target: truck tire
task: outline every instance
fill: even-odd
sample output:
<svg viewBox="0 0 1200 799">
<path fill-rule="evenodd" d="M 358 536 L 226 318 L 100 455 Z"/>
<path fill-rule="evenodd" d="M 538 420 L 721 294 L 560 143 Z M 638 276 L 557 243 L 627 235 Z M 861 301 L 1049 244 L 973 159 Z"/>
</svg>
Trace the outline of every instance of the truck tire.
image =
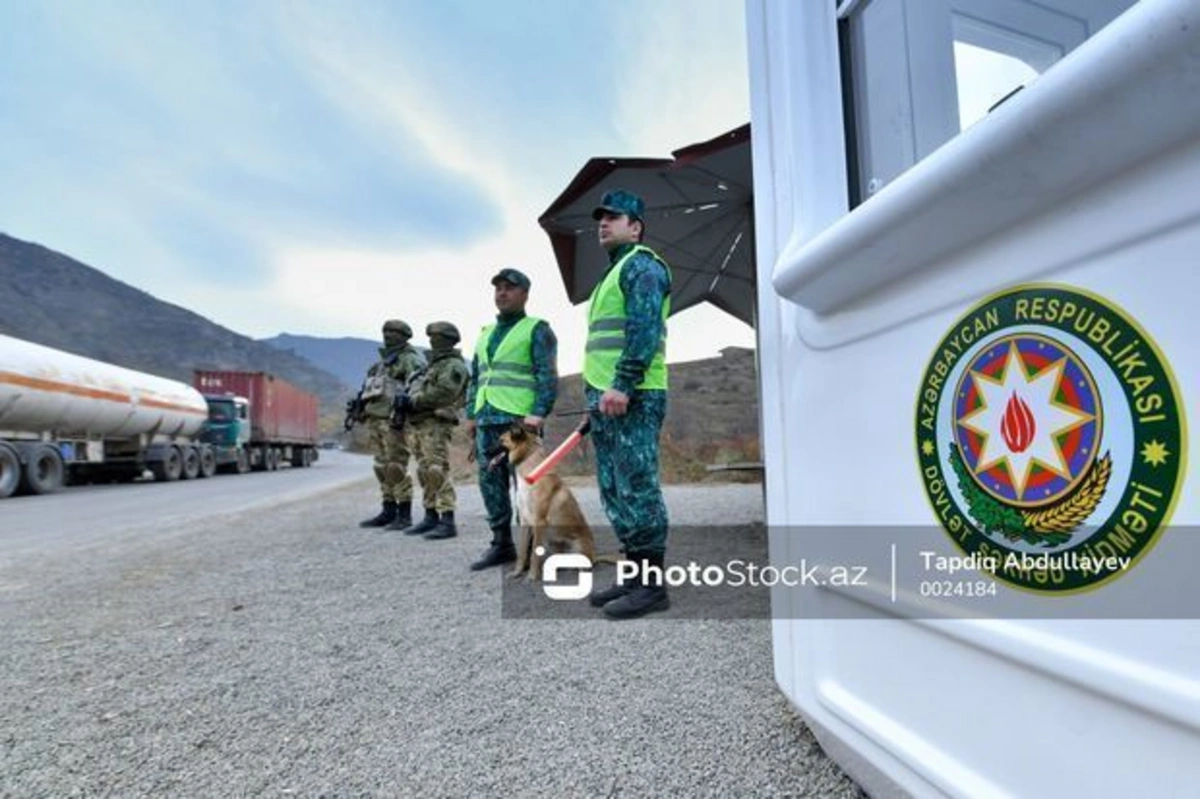
<svg viewBox="0 0 1200 799">
<path fill-rule="evenodd" d="M 65 469 L 61 454 L 53 447 L 46 445 L 39 445 L 28 451 L 22 474 L 21 489 L 23 493 L 34 494 L 45 494 L 61 489 L 64 479 Z"/>
<path fill-rule="evenodd" d="M 181 476 L 183 465 L 183 458 L 178 448 L 173 446 L 167 449 L 162 460 L 151 463 L 150 467 L 156 481 L 163 482 L 170 482 L 178 480 Z"/>
<path fill-rule="evenodd" d="M 199 449 L 199 477 L 204 478 L 212 477 L 217 471 L 216 457 L 211 447 L 204 446 Z"/>
<path fill-rule="evenodd" d="M 197 448 L 192 446 L 182 448 L 182 466 L 181 477 L 188 480 L 198 478 L 200 470 L 200 457 Z"/>
<path fill-rule="evenodd" d="M 0 441 L 0 499 L 9 497 L 17 490 L 21 479 L 21 466 L 20 459 L 16 450 L 6 443 Z"/>
<path fill-rule="evenodd" d="M 267 471 L 275 471 L 279 468 L 280 462 L 280 454 L 278 449 L 270 448 L 265 451 L 266 467 Z"/>
</svg>

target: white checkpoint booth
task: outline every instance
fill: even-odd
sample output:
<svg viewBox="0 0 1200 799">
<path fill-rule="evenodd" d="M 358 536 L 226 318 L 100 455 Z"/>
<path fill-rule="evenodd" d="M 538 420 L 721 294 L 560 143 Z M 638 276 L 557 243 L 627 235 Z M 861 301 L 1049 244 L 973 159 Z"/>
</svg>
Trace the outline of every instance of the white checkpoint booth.
<svg viewBox="0 0 1200 799">
<path fill-rule="evenodd" d="M 747 0 L 758 273 L 758 329 L 767 510 L 772 565 L 798 563 L 812 547 L 807 530 L 894 531 L 893 573 L 878 575 L 876 594 L 774 592 L 773 635 L 776 680 L 834 758 L 872 795 L 963 796 L 1185 796 L 1200 793 L 1200 625 L 1186 583 L 1172 582 L 1193 558 L 1200 488 L 1190 467 L 1200 455 L 1186 425 L 1200 414 L 1200 112 L 1200 4 L 1194 0 L 805 0 Z M 1043 569 L 943 574 L 896 584 L 896 560 L 910 574 L 919 549 L 941 557 L 1047 555 Z M 989 585 L 974 619 L 941 618 L 939 595 Z"/>
</svg>

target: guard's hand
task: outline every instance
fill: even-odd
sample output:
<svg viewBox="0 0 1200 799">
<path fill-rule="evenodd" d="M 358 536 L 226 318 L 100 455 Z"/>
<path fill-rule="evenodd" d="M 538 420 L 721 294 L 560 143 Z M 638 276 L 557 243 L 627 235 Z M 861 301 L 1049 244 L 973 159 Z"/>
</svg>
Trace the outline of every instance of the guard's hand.
<svg viewBox="0 0 1200 799">
<path fill-rule="evenodd" d="M 464 423 L 464 428 L 467 435 L 473 439 L 475 437 L 477 429 L 477 422 L 473 419 L 467 419 Z"/>
<path fill-rule="evenodd" d="M 601 414 L 607 416 L 621 416 L 625 415 L 628 409 L 629 401 L 629 397 L 624 393 L 615 389 L 610 388 L 604 392 L 599 401 L 598 409 Z"/>
<path fill-rule="evenodd" d="M 528 415 L 523 418 L 522 423 L 525 428 L 534 431 L 540 431 L 544 423 L 544 417 L 533 415 Z"/>
</svg>

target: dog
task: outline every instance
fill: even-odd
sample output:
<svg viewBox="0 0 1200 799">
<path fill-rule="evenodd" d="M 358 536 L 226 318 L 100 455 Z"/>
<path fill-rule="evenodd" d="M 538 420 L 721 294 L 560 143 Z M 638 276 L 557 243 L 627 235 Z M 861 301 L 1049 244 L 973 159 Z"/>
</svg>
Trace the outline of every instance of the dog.
<svg viewBox="0 0 1200 799">
<path fill-rule="evenodd" d="M 516 564 L 510 576 L 515 579 L 527 573 L 529 581 L 537 582 L 540 578 L 544 559 L 551 553 L 573 551 L 583 554 L 593 563 L 603 562 L 614 563 L 619 559 L 614 555 L 597 555 L 592 532 L 571 490 L 552 469 L 532 485 L 525 479 L 547 456 L 540 436 L 520 425 L 515 425 L 500 436 L 500 447 L 518 476 L 518 510 L 522 527 Z"/>
</svg>

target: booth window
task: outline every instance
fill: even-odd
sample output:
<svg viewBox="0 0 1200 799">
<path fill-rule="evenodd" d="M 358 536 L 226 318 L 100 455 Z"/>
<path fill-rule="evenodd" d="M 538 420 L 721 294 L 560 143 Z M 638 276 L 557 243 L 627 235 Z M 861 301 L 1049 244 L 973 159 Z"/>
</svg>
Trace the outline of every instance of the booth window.
<svg viewBox="0 0 1200 799">
<path fill-rule="evenodd" d="M 985 119 L 986 115 L 1134 3 L 1128 0 L 853 0 L 842 0 L 837 9 L 842 26 L 843 58 L 848 93 L 846 105 L 851 166 L 852 203 L 861 203 L 964 129 Z"/>
</svg>

